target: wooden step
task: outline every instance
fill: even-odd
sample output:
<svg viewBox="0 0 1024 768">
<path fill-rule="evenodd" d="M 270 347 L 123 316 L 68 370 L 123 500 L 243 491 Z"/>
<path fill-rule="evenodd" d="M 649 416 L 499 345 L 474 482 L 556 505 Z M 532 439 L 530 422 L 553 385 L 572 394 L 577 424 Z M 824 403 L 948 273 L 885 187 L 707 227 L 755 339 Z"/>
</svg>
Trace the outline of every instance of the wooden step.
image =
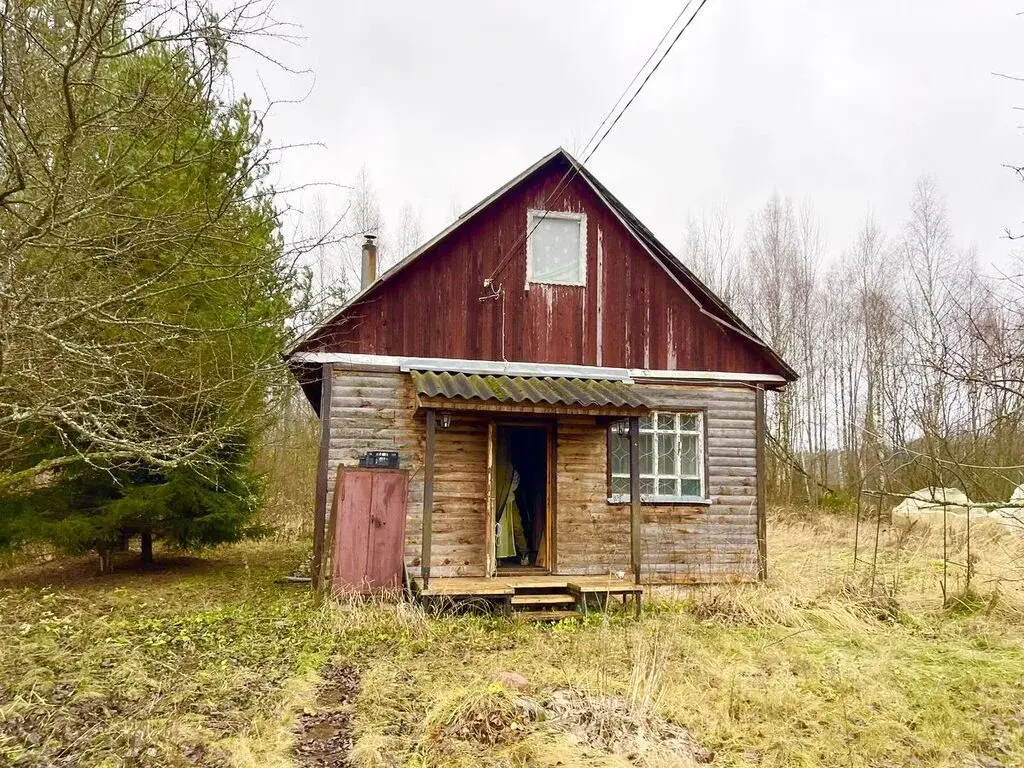
<svg viewBox="0 0 1024 768">
<path fill-rule="evenodd" d="M 582 618 L 582 614 L 574 610 L 538 610 L 536 611 L 517 611 L 515 615 L 536 621 L 557 621 L 569 618 Z"/>
<path fill-rule="evenodd" d="M 517 591 L 524 590 L 536 590 L 553 591 L 566 590 L 569 585 L 569 580 L 559 577 L 544 576 L 530 577 L 522 577 L 510 578 L 505 581 Z"/>
<path fill-rule="evenodd" d="M 545 576 L 550 574 L 550 570 L 541 566 L 498 566 L 496 570 L 496 575 L 500 577 L 537 576 Z"/>
<path fill-rule="evenodd" d="M 555 594 L 548 593 L 544 594 L 517 594 L 511 598 L 511 605 L 537 605 L 542 604 L 546 605 L 573 604 L 576 602 L 576 598 L 569 594 Z"/>
<path fill-rule="evenodd" d="M 584 578 L 575 577 L 568 585 L 569 591 L 575 594 L 636 595 L 642 595 L 644 587 L 625 580 L 613 580 L 602 577 Z"/>
</svg>

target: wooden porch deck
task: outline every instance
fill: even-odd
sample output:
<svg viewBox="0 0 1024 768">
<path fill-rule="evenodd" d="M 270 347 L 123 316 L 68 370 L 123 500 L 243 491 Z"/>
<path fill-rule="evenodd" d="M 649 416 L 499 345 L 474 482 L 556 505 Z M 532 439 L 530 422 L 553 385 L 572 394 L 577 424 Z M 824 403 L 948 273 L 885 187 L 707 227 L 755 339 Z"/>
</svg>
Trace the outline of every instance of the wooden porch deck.
<svg viewBox="0 0 1024 768">
<path fill-rule="evenodd" d="M 412 578 L 414 590 L 422 599 L 447 599 L 455 602 L 477 600 L 487 600 L 519 610 L 544 607 L 551 608 L 559 606 L 563 609 L 554 613 L 534 612 L 537 618 L 562 618 L 573 614 L 575 610 L 586 609 L 594 598 L 603 606 L 609 597 L 620 597 L 624 603 L 631 598 L 638 614 L 644 589 L 630 580 L 604 576 L 526 575 L 498 575 L 492 578 L 476 577 L 431 577 L 425 590 L 421 576 Z"/>
<path fill-rule="evenodd" d="M 428 589 L 422 589 L 422 577 L 413 577 L 416 590 L 423 596 L 474 597 L 498 597 L 514 595 L 517 590 L 532 589 L 567 589 L 579 593 L 630 594 L 641 592 L 643 588 L 630 580 L 604 576 L 528 575 L 520 576 L 507 576 L 499 575 L 491 578 L 477 577 L 430 577 Z"/>
</svg>

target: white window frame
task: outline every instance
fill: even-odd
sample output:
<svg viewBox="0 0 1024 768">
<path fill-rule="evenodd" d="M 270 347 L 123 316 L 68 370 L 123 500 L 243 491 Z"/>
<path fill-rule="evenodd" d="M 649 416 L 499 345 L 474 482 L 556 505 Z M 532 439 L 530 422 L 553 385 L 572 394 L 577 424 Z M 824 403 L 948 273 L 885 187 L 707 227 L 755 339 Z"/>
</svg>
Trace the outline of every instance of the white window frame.
<svg viewBox="0 0 1024 768">
<path fill-rule="evenodd" d="M 692 504 L 710 504 L 707 494 L 705 420 L 705 413 L 700 410 L 687 410 L 685 411 L 653 411 L 646 415 L 650 420 L 650 426 L 644 427 L 641 421 L 640 433 L 652 435 L 652 452 L 651 465 L 654 473 L 640 473 L 641 479 L 653 480 L 656 492 L 662 479 L 674 479 L 681 485 L 683 480 L 697 480 L 700 484 L 700 494 L 688 495 L 641 494 L 641 503 Z M 675 473 L 670 475 L 659 474 L 658 434 L 673 434 L 676 438 Z M 697 475 L 682 475 L 682 452 L 679 444 L 680 438 L 684 436 L 696 436 L 696 454 Z M 608 426 L 612 431 L 609 441 L 608 470 L 610 480 L 629 478 L 629 473 L 615 473 L 611 465 L 611 441 L 615 436 L 615 424 Z M 609 503 L 628 503 L 631 499 L 630 493 L 615 494 L 609 489 Z M 658 428 L 658 416 L 674 416 L 673 430 L 665 430 Z M 694 429 L 683 429 L 681 416 L 695 417 L 696 421 Z"/>
<path fill-rule="evenodd" d="M 528 209 L 527 216 L 526 290 L 529 290 L 530 284 L 541 284 L 579 286 L 586 286 L 587 268 L 587 217 L 585 213 Z M 580 227 L 580 247 L 579 260 L 581 281 L 561 281 L 533 279 L 533 234 L 536 217 L 579 221 Z"/>
</svg>

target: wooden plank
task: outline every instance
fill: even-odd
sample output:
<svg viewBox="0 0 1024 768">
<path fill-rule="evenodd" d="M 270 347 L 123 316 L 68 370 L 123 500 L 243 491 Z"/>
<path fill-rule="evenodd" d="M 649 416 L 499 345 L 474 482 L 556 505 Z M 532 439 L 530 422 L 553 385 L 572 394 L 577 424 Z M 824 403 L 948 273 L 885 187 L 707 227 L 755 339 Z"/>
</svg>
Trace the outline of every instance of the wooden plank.
<svg viewBox="0 0 1024 768">
<path fill-rule="evenodd" d="M 522 576 L 520 577 L 496 577 L 504 583 L 518 589 L 564 589 L 569 585 L 564 577 L 554 576 Z"/>
<path fill-rule="evenodd" d="M 485 573 L 488 577 L 496 574 L 497 564 L 495 553 L 496 503 L 495 476 L 495 456 L 497 433 L 497 423 L 490 419 L 487 428 L 486 496 L 486 508 L 484 537 L 485 549 Z"/>
<path fill-rule="evenodd" d="M 406 522 L 406 501 L 408 481 L 408 470 L 377 470 L 367 470 L 373 475 L 373 494 L 369 512 L 368 524 L 370 535 L 368 560 L 366 565 L 370 587 L 375 591 L 383 589 L 396 589 L 402 587 L 404 537 Z"/>
<path fill-rule="evenodd" d="M 335 512 L 334 516 L 337 522 L 334 543 L 332 582 L 332 591 L 364 593 L 370 591 L 368 563 L 370 558 L 370 530 L 369 517 L 372 505 L 374 477 L 371 470 L 350 468 L 339 471 L 334 503 Z"/>
<path fill-rule="evenodd" d="M 576 598 L 570 594 L 556 594 L 541 593 L 537 594 L 515 594 L 510 601 L 512 605 L 559 605 L 572 604 L 576 602 Z"/>
<path fill-rule="evenodd" d="M 329 461 L 331 430 L 331 389 L 333 374 L 332 365 L 324 363 L 321 368 L 321 389 L 320 410 L 321 432 L 318 457 L 317 484 L 315 495 L 314 521 L 313 584 L 316 589 L 321 588 L 321 574 L 323 565 L 325 530 L 327 511 L 329 476 Z"/>
<path fill-rule="evenodd" d="M 548 512 L 547 529 L 547 567 L 553 573 L 557 573 L 557 560 L 558 556 L 557 541 L 558 488 L 557 477 L 557 457 L 558 425 L 557 420 L 550 426 L 548 433 L 548 455 L 547 472 L 548 476 L 547 499 Z"/>
<path fill-rule="evenodd" d="M 584 582 L 574 579 L 569 584 L 568 589 L 574 594 L 582 595 L 587 594 L 600 594 L 621 595 L 643 594 L 643 586 L 618 580 L 614 581 L 604 581 Z M 578 577 L 581 579 L 586 577 Z"/>
<path fill-rule="evenodd" d="M 421 557 L 421 574 L 425 588 L 429 587 L 431 558 L 434 468 L 435 432 L 436 412 L 429 409 L 426 413 L 426 425 L 424 463 L 424 481 L 422 519 Z"/>
<path fill-rule="evenodd" d="M 487 597 L 508 597 L 514 595 L 514 589 L 504 584 L 496 583 L 490 579 L 480 579 L 487 584 L 461 583 L 441 584 L 441 578 L 433 579 L 432 586 L 421 590 L 421 594 L 425 596 L 446 596 L 455 597 L 464 596 Z M 453 581 L 461 582 L 464 580 L 453 576 Z"/>
<path fill-rule="evenodd" d="M 630 517 L 631 567 L 636 584 L 640 582 L 641 559 L 641 524 L 640 471 L 639 436 L 639 418 L 632 415 L 629 419 L 629 455 L 630 477 Z"/>
<path fill-rule="evenodd" d="M 765 442 L 766 438 L 765 421 L 765 394 L 763 389 L 758 388 L 756 392 L 755 408 L 757 431 L 756 485 L 757 495 L 756 507 L 757 515 L 756 535 L 757 541 L 758 580 L 762 581 L 766 580 L 768 575 L 767 552 L 766 505 L 766 479 Z"/>
</svg>

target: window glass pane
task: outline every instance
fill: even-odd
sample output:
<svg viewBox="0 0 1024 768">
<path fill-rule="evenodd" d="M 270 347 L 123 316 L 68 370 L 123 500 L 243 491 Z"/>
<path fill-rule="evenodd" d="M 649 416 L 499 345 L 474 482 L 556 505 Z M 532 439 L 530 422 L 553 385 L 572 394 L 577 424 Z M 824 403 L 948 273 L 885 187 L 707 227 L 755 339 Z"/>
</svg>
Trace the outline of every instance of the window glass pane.
<svg viewBox="0 0 1024 768">
<path fill-rule="evenodd" d="M 657 435 L 658 447 L 658 474 L 663 475 L 676 476 L 676 435 L 671 433 L 665 434 L 660 433 Z"/>
<path fill-rule="evenodd" d="M 613 431 L 611 438 L 611 470 L 613 474 L 629 474 L 629 441 L 627 436 L 616 435 Z"/>
<path fill-rule="evenodd" d="M 582 284 L 584 280 L 581 267 L 580 246 L 581 220 L 538 216 L 531 217 L 531 280 L 539 281 Z"/>
<path fill-rule="evenodd" d="M 654 474 L 653 434 L 640 434 L 639 438 L 640 460 L 640 473 L 649 475 Z"/>
<path fill-rule="evenodd" d="M 704 458 L 701 452 L 701 413 L 649 413 L 639 419 L 640 429 L 639 441 L 641 494 L 649 503 L 652 497 L 679 498 L 703 498 L 705 494 L 704 483 Z M 616 435 L 612 424 L 609 459 L 612 476 L 611 487 L 613 495 L 629 499 L 629 435 Z"/>
<path fill-rule="evenodd" d="M 679 438 L 679 445 L 681 453 L 681 474 L 684 476 L 697 476 L 700 474 L 698 470 L 698 464 L 697 447 L 698 439 L 696 435 L 681 435 Z"/>
</svg>

